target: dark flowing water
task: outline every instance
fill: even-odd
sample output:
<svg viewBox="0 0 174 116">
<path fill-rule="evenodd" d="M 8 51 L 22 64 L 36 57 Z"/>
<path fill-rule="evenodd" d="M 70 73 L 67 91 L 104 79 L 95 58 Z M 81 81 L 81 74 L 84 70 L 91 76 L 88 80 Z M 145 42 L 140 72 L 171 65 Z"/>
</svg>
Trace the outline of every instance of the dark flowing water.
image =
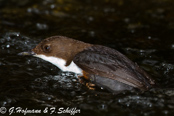
<svg viewBox="0 0 174 116">
<path fill-rule="evenodd" d="M 41 109 L 43 110 L 48 107 L 50 112 L 39 114 L 26 114 L 29 115 L 48 115 L 54 110 L 49 108 L 54 108 L 57 110 L 60 108 L 75 108 L 80 109 L 80 112 L 75 115 L 90 116 L 88 115 L 97 116 L 133 116 L 137 115 L 142 116 L 174 116 L 174 41 L 174 0 L 148 0 L 144 1 L 136 0 L 75 0 L 6 0 L 0 0 L 0 107 L 2 112 L 4 106 L 8 111 L 3 115 L 9 115 L 9 109 L 18 107 L 32 109 Z M 98 89 L 93 91 L 88 89 L 79 83 L 74 74 L 62 72 L 54 66 L 40 59 L 31 57 L 23 57 L 16 55 L 20 52 L 29 50 L 46 37 L 52 36 L 55 35 L 63 35 L 83 41 L 95 44 L 99 44 L 111 47 L 120 51 L 147 71 L 157 83 L 157 88 L 151 90 L 144 93 L 126 92 L 115 95 Z M 14 116 L 25 115 L 22 113 L 13 113 Z M 65 113 L 60 115 L 70 115 Z M 59 115 L 55 113 L 51 115 Z"/>
</svg>

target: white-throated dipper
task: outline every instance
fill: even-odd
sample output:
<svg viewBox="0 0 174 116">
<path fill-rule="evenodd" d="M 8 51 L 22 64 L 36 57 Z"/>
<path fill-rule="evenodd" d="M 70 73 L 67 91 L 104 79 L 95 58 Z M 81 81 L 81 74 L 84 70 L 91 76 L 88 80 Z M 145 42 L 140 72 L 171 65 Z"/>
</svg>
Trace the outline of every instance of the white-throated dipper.
<svg viewBox="0 0 174 116">
<path fill-rule="evenodd" d="M 82 76 L 86 79 L 89 80 L 96 85 L 100 87 L 102 87 L 113 92 L 116 92 L 124 90 L 132 90 L 133 88 L 137 88 L 143 91 L 148 89 L 152 87 L 155 83 L 154 82 L 145 71 L 142 70 L 138 65 L 116 50 L 111 48 L 100 45 L 95 45 L 87 43 L 86 43 L 76 40 L 63 36 L 54 36 L 47 38 L 40 42 L 35 48 L 30 51 L 32 52 L 23 52 L 19 54 L 22 55 L 32 55 L 36 57 L 38 57 L 47 61 L 55 65 L 63 71 L 68 71 L 76 73 L 79 77 Z"/>
</svg>

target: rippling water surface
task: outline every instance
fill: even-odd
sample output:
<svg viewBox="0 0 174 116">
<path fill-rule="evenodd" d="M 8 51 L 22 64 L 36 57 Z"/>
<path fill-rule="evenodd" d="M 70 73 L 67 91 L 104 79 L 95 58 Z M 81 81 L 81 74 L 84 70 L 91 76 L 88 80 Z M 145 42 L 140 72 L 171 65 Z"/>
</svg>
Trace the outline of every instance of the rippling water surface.
<svg viewBox="0 0 174 116">
<path fill-rule="evenodd" d="M 5 107 L 8 109 L 12 107 L 18 107 L 32 109 L 42 109 L 55 107 L 57 109 L 62 107 L 67 108 L 75 108 L 80 109 L 80 114 L 75 114 L 86 116 L 92 115 L 97 116 L 133 116 L 137 115 L 142 116 L 163 116 L 174 115 L 174 41 L 174 0 L 148 0 L 144 1 L 134 0 L 82 0 L 84 1 L 76 0 L 23 0 L 0 0 L 0 107 Z M 112 94 L 97 88 L 93 91 L 80 84 L 73 73 L 61 72 L 59 69 L 45 61 L 32 57 L 23 57 L 16 55 L 20 52 L 30 50 L 38 43 L 45 38 L 54 35 L 63 35 L 83 41 L 95 44 L 99 44 L 111 47 L 120 51 L 147 71 L 157 83 L 157 87 L 149 91 L 143 93 L 131 92 L 124 92 L 117 95 Z M 38 114 L 26 114 L 29 115 L 40 115 Z M 12 114 L 14 115 L 22 115 L 24 114 Z M 68 114 L 58 114 L 61 115 L 70 115 Z M 49 113 L 43 115 L 49 115 Z"/>
</svg>

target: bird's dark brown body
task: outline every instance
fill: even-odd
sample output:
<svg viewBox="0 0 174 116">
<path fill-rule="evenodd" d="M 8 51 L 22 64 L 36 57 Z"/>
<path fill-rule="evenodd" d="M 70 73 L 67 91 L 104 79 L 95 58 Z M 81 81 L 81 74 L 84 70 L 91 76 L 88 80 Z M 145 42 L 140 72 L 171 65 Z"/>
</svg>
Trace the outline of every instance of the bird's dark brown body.
<svg viewBox="0 0 174 116">
<path fill-rule="evenodd" d="M 105 88 L 113 92 L 115 92 L 125 90 L 130 90 L 134 88 L 137 88 L 141 90 L 147 90 L 153 86 L 154 82 L 145 71 L 144 71 L 136 64 L 130 60 L 125 56 L 116 50 L 111 48 L 99 45 L 95 45 L 86 43 L 72 39 L 62 36 L 54 36 L 44 40 L 40 43 L 33 49 L 32 50 L 32 54 L 34 54 L 37 58 L 39 55 L 39 57 L 52 63 L 57 66 L 64 71 L 69 71 L 77 73 L 81 73 L 81 76 L 85 75 L 85 78 L 89 79 L 92 82 L 97 85 Z M 50 58 L 56 59 L 57 57 L 57 61 L 50 60 Z M 44 58 L 42 57 L 41 56 L 44 56 Z"/>
<path fill-rule="evenodd" d="M 138 88 L 142 90 L 146 90 L 150 88 L 154 83 L 148 75 L 148 74 L 141 69 L 138 65 L 134 63 L 122 54 L 119 52 L 113 49 L 103 46 L 98 45 L 94 45 L 86 49 L 79 53 L 75 56 L 73 61 L 81 68 L 83 69 L 91 75 L 96 75 L 96 79 L 99 81 L 97 83 L 101 82 L 100 83 L 100 85 L 105 83 L 105 86 L 112 86 L 113 84 L 118 85 L 118 84 L 118 82 L 122 82 L 119 85 L 125 87 L 120 87 L 120 89 L 126 89 L 124 90 L 130 89 L 130 87 L 132 87 Z M 111 81 L 115 82 L 111 84 L 108 83 L 111 83 Z M 100 79 L 102 80 L 106 80 L 104 81 L 100 81 Z M 129 85 L 129 87 L 127 86 L 125 85 Z M 111 89 L 113 88 L 108 87 Z M 93 79 L 94 81 L 96 80 L 94 79 Z M 121 85 L 122 84 L 123 82 L 123 85 Z M 116 89 L 115 87 L 114 90 Z M 107 77 L 107 81 L 106 79 Z"/>
</svg>

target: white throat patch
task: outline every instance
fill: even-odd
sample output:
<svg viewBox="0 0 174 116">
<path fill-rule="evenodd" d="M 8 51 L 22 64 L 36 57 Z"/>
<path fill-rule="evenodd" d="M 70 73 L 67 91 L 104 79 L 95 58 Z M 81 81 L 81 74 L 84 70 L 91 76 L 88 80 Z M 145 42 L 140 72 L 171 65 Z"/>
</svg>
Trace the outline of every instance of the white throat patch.
<svg viewBox="0 0 174 116">
<path fill-rule="evenodd" d="M 43 55 L 35 55 L 33 56 L 38 57 L 53 64 L 59 68 L 63 71 L 67 71 L 76 73 L 80 75 L 84 75 L 82 74 L 82 70 L 72 61 L 70 65 L 68 66 L 64 66 L 66 65 L 66 61 L 60 58 L 49 56 L 50 57 Z"/>
</svg>

